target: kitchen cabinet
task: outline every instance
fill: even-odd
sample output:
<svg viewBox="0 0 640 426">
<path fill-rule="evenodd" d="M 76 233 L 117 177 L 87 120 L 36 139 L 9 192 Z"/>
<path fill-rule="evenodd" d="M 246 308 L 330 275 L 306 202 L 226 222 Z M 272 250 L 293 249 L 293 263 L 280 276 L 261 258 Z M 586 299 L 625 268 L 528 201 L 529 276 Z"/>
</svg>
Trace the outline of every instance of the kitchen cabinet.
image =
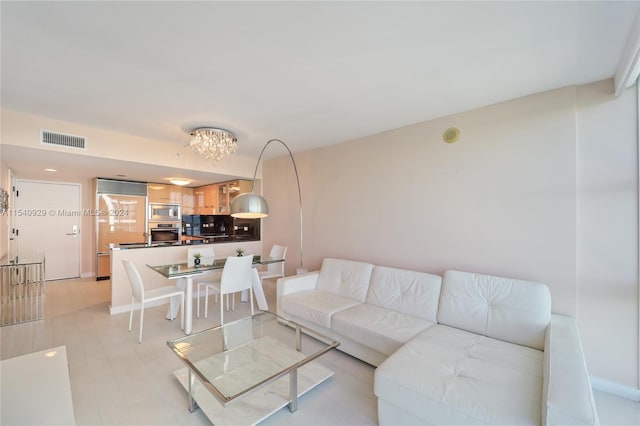
<svg viewBox="0 0 640 426">
<path fill-rule="evenodd" d="M 228 184 L 218 184 L 218 210 L 219 214 L 228 214 L 230 213 L 229 209 L 228 192 L 229 189 Z"/>
<path fill-rule="evenodd" d="M 194 199 L 194 214 L 217 214 L 218 194 L 218 184 L 213 184 L 195 188 L 193 189 Z"/>
<path fill-rule="evenodd" d="M 175 185 L 155 183 L 148 183 L 148 197 L 150 203 L 161 203 L 182 204 L 182 187 Z"/>
<path fill-rule="evenodd" d="M 236 180 L 232 181 L 198 187 L 193 189 L 194 209 L 192 214 L 201 215 L 230 215 L 230 204 L 233 199 L 240 194 L 251 191 L 252 181 L 248 180 Z"/>
<path fill-rule="evenodd" d="M 111 274 L 111 258 L 110 253 L 97 253 L 96 277 L 98 280 L 103 279 L 108 279 Z"/>
<path fill-rule="evenodd" d="M 194 206 L 194 214 L 198 215 L 200 214 L 204 214 L 203 212 L 204 200 L 204 192 L 203 187 L 193 188 Z"/>
<path fill-rule="evenodd" d="M 246 180 L 235 180 L 228 182 L 218 184 L 218 214 L 230 214 L 230 207 L 231 203 L 236 197 L 242 193 L 251 192 L 252 181 Z"/>
<path fill-rule="evenodd" d="M 194 192 L 193 188 L 189 188 L 181 187 L 181 193 L 182 197 L 181 198 L 182 202 L 181 209 L 181 215 L 190 215 L 194 214 L 195 206 Z"/>
</svg>

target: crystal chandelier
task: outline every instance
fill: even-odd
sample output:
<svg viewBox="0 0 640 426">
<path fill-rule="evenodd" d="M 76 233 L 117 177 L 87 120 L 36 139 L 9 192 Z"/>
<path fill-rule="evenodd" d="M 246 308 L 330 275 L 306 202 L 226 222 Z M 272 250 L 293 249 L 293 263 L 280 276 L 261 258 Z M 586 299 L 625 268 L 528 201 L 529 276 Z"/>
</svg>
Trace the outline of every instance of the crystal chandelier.
<svg viewBox="0 0 640 426">
<path fill-rule="evenodd" d="M 212 160 L 214 164 L 224 159 L 237 150 L 237 138 L 230 132 L 222 129 L 214 128 L 198 128 L 191 132 L 192 138 L 190 142 L 190 146 L 207 159 Z"/>
</svg>

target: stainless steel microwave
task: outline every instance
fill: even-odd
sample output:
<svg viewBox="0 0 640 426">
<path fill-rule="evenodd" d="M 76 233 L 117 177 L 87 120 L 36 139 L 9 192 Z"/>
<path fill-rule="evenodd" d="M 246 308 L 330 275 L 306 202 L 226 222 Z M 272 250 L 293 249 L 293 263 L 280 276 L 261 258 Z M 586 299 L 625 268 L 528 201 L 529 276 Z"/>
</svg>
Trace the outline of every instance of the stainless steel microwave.
<svg viewBox="0 0 640 426">
<path fill-rule="evenodd" d="M 149 213 L 148 217 L 149 221 L 156 222 L 180 222 L 181 218 L 180 209 L 180 204 L 149 203 Z"/>
</svg>

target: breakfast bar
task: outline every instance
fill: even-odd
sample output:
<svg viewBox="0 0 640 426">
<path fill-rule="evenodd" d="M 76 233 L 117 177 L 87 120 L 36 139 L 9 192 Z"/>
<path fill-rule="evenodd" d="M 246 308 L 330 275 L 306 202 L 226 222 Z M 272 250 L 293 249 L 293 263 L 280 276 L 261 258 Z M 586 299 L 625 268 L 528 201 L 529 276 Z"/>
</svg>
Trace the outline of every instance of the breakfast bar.
<svg viewBox="0 0 640 426">
<path fill-rule="evenodd" d="M 137 266 L 146 290 L 169 285 L 169 279 L 144 265 L 157 265 L 178 264 L 186 262 L 188 249 L 194 245 L 179 245 L 148 247 L 124 248 L 116 247 L 111 249 L 111 296 L 110 315 L 129 312 L 131 301 L 131 289 L 126 272 L 122 263 L 123 258 L 130 260 Z M 214 245 L 216 258 L 224 258 L 228 256 L 236 255 L 236 249 L 242 249 L 244 253 L 258 255 L 263 252 L 263 246 L 261 241 L 249 241 L 247 242 L 240 242 L 218 243 Z"/>
</svg>

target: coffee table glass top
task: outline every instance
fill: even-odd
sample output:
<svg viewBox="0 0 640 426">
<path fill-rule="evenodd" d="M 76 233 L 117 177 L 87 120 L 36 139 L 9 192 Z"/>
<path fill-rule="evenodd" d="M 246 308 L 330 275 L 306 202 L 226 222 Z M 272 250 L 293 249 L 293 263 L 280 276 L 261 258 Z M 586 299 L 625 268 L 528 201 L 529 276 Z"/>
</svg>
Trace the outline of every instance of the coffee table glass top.
<svg viewBox="0 0 640 426">
<path fill-rule="evenodd" d="M 255 315 L 167 342 L 168 346 L 179 356 L 189 369 L 220 402 L 225 404 L 246 393 L 260 386 L 268 383 L 311 361 L 339 345 L 339 342 L 294 323 L 283 319 L 270 312 L 262 312 Z M 314 337 L 302 347 L 302 331 Z M 290 325 L 293 329 L 279 323 L 283 321 Z"/>
</svg>

